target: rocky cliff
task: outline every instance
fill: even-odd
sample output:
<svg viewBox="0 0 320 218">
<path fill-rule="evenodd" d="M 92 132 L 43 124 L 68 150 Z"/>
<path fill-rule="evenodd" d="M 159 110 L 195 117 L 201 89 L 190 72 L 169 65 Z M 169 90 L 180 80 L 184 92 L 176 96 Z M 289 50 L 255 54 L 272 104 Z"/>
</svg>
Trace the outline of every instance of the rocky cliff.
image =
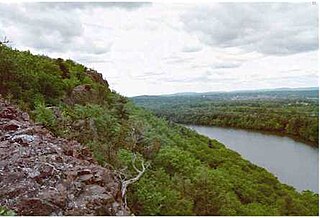
<svg viewBox="0 0 320 218">
<path fill-rule="evenodd" d="M 0 98 L 0 205 L 5 206 L 14 211 L 19 215 L 130 215 L 129 210 L 123 206 L 122 200 L 119 194 L 120 190 L 120 184 L 114 172 L 98 165 L 93 159 L 89 150 L 77 142 L 55 137 L 46 129 L 32 122 L 27 114 L 12 106 Z"/>
</svg>

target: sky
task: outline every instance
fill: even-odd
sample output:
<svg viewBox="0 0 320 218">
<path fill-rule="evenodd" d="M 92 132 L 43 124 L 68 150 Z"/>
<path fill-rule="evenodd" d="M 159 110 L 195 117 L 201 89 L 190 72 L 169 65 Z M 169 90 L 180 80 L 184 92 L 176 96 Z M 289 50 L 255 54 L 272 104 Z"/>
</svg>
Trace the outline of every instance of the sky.
<svg viewBox="0 0 320 218">
<path fill-rule="evenodd" d="M 74 60 L 102 73 L 112 89 L 125 96 L 154 95 L 184 92 L 198 92 L 244 90 L 290 87 L 305 87 L 318 86 L 318 6 L 310 2 L 302 3 L 174 3 L 112 3 L 0 3 L 0 38 L 6 37 L 11 41 L 9 46 L 23 50 L 29 50 L 34 53 Z"/>
</svg>

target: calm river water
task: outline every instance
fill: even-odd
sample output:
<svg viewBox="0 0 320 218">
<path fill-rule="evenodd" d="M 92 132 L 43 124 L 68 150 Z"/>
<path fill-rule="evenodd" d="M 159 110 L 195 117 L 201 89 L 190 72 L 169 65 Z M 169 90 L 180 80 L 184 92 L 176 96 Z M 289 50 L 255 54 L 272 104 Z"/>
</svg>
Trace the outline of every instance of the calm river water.
<svg viewBox="0 0 320 218">
<path fill-rule="evenodd" d="M 216 127 L 208 127 L 204 126 L 188 125 L 187 127 L 195 130 L 199 133 L 208 137 L 216 139 L 224 144 L 229 148 L 239 153 L 246 159 L 257 165 L 265 168 L 278 177 L 279 180 L 284 183 L 292 186 L 301 191 L 307 189 L 319 193 L 318 185 L 319 173 L 318 167 L 319 149 L 310 146 L 300 142 L 295 141 L 291 138 L 266 134 L 244 130 L 226 128 Z"/>
</svg>

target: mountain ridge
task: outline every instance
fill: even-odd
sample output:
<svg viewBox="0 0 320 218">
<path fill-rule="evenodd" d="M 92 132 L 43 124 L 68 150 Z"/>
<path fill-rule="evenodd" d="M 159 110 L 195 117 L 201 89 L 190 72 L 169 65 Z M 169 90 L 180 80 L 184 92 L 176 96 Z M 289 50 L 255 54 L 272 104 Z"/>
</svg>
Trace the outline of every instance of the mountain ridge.
<svg viewBox="0 0 320 218">
<path fill-rule="evenodd" d="M 130 98 L 145 97 L 164 97 L 183 96 L 193 96 L 202 95 L 221 94 L 227 94 L 246 93 L 251 93 L 270 92 L 275 91 L 273 92 L 280 91 L 315 91 L 319 90 L 319 87 L 309 87 L 291 88 L 287 88 L 283 87 L 285 88 L 264 89 L 244 90 L 221 91 L 217 91 L 199 92 L 181 92 L 170 94 L 149 95 L 139 95 L 130 97 Z"/>
</svg>

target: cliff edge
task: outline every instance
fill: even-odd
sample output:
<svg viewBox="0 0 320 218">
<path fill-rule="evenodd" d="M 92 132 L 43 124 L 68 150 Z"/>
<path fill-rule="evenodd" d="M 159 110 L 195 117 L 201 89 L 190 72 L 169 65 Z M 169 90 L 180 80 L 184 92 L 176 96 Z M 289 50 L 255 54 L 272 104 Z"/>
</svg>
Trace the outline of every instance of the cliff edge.
<svg viewBox="0 0 320 218">
<path fill-rule="evenodd" d="M 125 207 L 119 194 L 121 185 L 115 173 L 98 165 L 93 159 L 90 151 L 85 147 L 75 141 L 70 141 L 53 136 L 48 130 L 32 122 L 27 113 L 21 111 L 4 100 L 0 96 L 0 205 L 5 206 L 14 211 L 19 215 L 130 215 L 129 210 Z"/>
</svg>

